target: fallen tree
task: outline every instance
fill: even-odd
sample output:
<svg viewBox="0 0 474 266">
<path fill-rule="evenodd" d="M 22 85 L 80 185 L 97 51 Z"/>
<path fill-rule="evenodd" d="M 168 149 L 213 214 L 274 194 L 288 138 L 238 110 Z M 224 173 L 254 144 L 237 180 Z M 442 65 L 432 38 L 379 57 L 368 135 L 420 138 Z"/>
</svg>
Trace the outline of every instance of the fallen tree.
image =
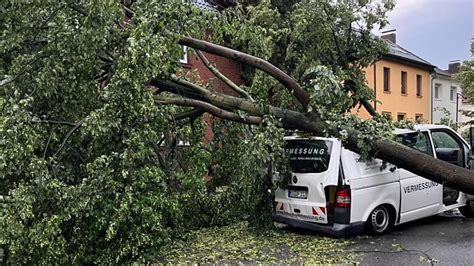
<svg viewBox="0 0 474 266">
<path fill-rule="evenodd" d="M 238 6 L 219 13 L 174 0 L 128 1 L 8 1 L 0 3 L 0 107 L 0 246 L 10 264 L 118 264 L 133 261 L 154 262 L 168 244 L 188 230 L 246 220 L 255 226 L 272 224 L 268 219 L 272 209 L 269 177 L 273 166 L 284 163 L 279 158 L 285 128 L 317 135 L 339 136 L 351 150 L 383 159 L 433 180 L 471 193 L 473 187 L 469 172 L 408 149 L 391 141 L 392 123 L 369 108 L 373 98 L 362 73 L 384 50 L 383 44 L 369 33 L 374 26 L 386 23 L 385 12 L 394 6 L 391 1 L 317 1 L 303 0 L 241 1 L 254 3 L 248 7 Z M 187 45 L 190 58 L 195 54 L 218 80 L 236 92 L 235 96 L 219 93 L 211 82 L 203 84 L 197 72 L 185 70 L 180 62 L 183 56 L 183 45 Z M 211 54 L 241 62 L 244 84 L 239 84 L 230 78 L 207 58 Z M 371 121 L 363 121 L 346 113 L 360 104 L 376 116 Z M 203 136 L 212 128 L 213 141 L 206 141 Z M 213 175 L 210 179 L 203 180 L 204 175 Z"/>
</svg>

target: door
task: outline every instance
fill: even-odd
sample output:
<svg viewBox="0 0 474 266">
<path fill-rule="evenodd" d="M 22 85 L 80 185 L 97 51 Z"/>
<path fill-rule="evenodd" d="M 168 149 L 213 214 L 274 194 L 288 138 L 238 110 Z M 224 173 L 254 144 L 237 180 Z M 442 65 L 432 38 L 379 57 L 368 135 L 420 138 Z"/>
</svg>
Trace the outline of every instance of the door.
<svg viewBox="0 0 474 266">
<path fill-rule="evenodd" d="M 466 167 L 466 150 L 461 139 L 455 134 L 451 130 L 445 129 L 437 129 L 435 130 L 431 130 L 431 134 L 435 151 L 435 156 L 439 159 L 461 167 Z M 453 189 L 445 186 L 443 186 L 443 193 L 442 197 L 444 206 L 448 206 L 456 203 L 459 196 L 459 191 Z"/>
<path fill-rule="evenodd" d="M 437 213 L 441 207 L 442 187 L 440 184 L 414 174 L 404 169 L 399 169 L 399 173 L 401 189 L 400 220 L 401 223 L 432 215 Z M 429 136 L 428 131 L 423 131 L 419 132 L 411 132 L 397 135 L 397 141 L 404 145 L 429 155 L 433 157 L 433 150 Z"/>
</svg>

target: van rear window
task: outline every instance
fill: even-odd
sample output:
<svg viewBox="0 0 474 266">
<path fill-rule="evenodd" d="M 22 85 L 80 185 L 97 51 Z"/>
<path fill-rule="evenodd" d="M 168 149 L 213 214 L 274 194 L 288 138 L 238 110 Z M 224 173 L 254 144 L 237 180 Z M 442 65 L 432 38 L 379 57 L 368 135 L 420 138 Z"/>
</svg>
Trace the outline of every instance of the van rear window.
<svg viewBox="0 0 474 266">
<path fill-rule="evenodd" d="M 326 171 L 328 168 L 330 160 L 330 153 L 332 146 L 332 141 L 316 140 L 290 140 L 286 142 L 285 151 L 289 159 L 290 167 L 293 173 L 320 173 Z"/>
</svg>

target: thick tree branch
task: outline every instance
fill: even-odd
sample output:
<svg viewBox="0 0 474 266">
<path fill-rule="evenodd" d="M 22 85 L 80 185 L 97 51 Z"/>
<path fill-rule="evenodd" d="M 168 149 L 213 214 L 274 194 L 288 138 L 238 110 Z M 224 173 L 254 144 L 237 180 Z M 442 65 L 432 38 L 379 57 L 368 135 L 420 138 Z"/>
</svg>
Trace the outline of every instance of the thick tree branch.
<svg viewBox="0 0 474 266">
<path fill-rule="evenodd" d="M 202 110 L 197 108 L 192 110 L 179 113 L 174 115 L 174 119 L 176 120 L 180 120 L 188 118 L 193 119 L 194 119 L 202 115 L 205 112 Z"/>
<path fill-rule="evenodd" d="M 196 39 L 189 37 L 184 37 L 180 39 L 179 44 L 184 45 L 199 50 L 231 59 L 235 60 L 241 63 L 249 65 L 259 69 L 265 72 L 275 78 L 284 85 L 301 104 L 306 109 L 309 102 L 309 94 L 291 77 L 270 63 L 257 57 L 247 54 L 225 47 L 201 40 Z"/>
<path fill-rule="evenodd" d="M 241 116 L 238 114 L 221 109 L 213 105 L 206 102 L 201 101 L 192 99 L 180 98 L 161 98 L 155 96 L 155 101 L 159 104 L 172 104 L 180 106 L 188 106 L 198 108 L 207 112 L 217 117 L 224 119 L 242 123 L 258 125 L 262 122 L 262 118 L 257 116 Z"/>
<path fill-rule="evenodd" d="M 211 92 L 203 87 L 200 86 L 194 83 L 188 81 L 184 79 L 183 79 L 178 78 L 174 76 L 170 79 L 175 83 L 183 86 L 194 91 L 195 91 L 201 95 L 207 95 L 211 94 Z"/>
<path fill-rule="evenodd" d="M 152 79 L 148 84 L 149 90 L 153 93 L 151 94 L 157 95 L 163 92 L 168 92 L 190 98 L 197 99 L 202 99 L 202 98 L 201 94 L 193 90 L 181 85 L 168 81 L 163 81 L 155 79 Z"/>
<path fill-rule="evenodd" d="M 247 100 L 254 101 L 250 94 L 238 86 L 231 80 L 221 73 L 217 68 L 213 66 L 201 51 L 197 50 L 195 50 L 196 53 L 201 60 L 212 73 L 236 92 L 247 99 Z"/>
<path fill-rule="evenodd" d="M 135 14 L 135 12 L 125 5 L 124 4 L 120 4 L 123 9 L 124 9 L 125 13 L 125 14 L 127 17 L 127 18 L 131 19 Z"/>
<path fill-rule="evenodd" d="M 158 80 L 155 79 L 150 83 L 158 87 L 162 90 L 165 90 L 170 92 L 190 90 L 191 87 L 201 93 L 198 97 L 189 97 L 191 98 L 205 101 L 209 103 L 222 109 L 229 110 L 238 110 L 246 112 L 250 114 L 259 116 L 263 114 L 260 108 L 252 102 L 239 98 L 214 92 L 213 93 L 197 85 L 187 81 L 181 80 L 179 84 L 174 82 Z"/>
</svg>

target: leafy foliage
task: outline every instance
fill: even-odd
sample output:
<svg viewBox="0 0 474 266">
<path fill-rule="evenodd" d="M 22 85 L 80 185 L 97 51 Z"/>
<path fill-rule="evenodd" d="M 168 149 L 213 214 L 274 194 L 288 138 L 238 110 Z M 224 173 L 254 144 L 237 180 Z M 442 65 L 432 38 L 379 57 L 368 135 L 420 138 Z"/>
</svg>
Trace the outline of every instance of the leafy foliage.
<svg viewBox="0 0 474 266">
<path fill-rule="evenodd" d="M 471 104 L 474 103 L 474 60 L 470 59 L 472 60 L 467 60 L 463 62 L 460 68 L 460 72 L 456 75 L 456 79 L 460 81 L 461 84 L 463 97 L 467 99 Z M 474 112 L 469 110 L 461 110 L 463 116 L 473 118 L 469 121 L 465 122 L 462 126 L 466 125 L 471 126 L 474 124 Z M 467 139 L 469 135 L 468 128 L 464 130 L 462 135 Z M 471 55 L 474 55 L 474 40 L 471 43 Z"/>
<path fill-rule="evenodd" d="M 197 33 L 210 26 L 199 22 L 206 14 L 191 5 L 177 5 L 175 1 L 140 2 L 135 5 L 137 17 L 125 26 L 123 9 L 117 1 L 86 1 L 79 3 L 62 1 L 44 1 L 31 3 L 2 4 L 2 75 L 8 79 L 2 86 L 1 96 L 3 105 L 1 117 L 0 169 L 2 193 L 9 201 L 2 202 L 0 244 L 7 248 L 8 259 L 13 263 L 28 263 L 33 261 L 47 263 L 116 263 L 139 259 L 148 260 L 154 257 L 161 247 L 170 242 L 174 233 L 194 225 L 186 223 L 182 202 L 204 187 L 202 177 L 210 154 L 199 148 L 201 140 L 190 150 L 178 152 L 188 164 L 177 166 L 174 157 L 168 156 L 167 160 L 157 160 L 157 153 L 167 155 L 176 150 L 171 141 L 162 146 L 168 151 L 161 153 L 158 144 L 163 136 L 170 136 L 177 126 L 169 122 L 172 109 L 156 105 L 142 84 L 152 76 L 167 75 L 177 71 L 182 50 L 175 40 L 163 34 L 153 34 L 152 29 L 166 26 L 177 31 L 194 28 Z M 96 82 L 98 76 L 103 79 L 101 83 Z M 108 76 L 102 77 L 104 68 Z"/>
<path fill-rule="evenodd" d="M 331 70 L 338 80 L 353 80 L 356 84 L 358 89 L 354 96 L 355 103 L 362 97 L 368 100 L 374 99 L 372 90 L 367 86 L 363 69 L 376 60 L 380 54 L 387 50 L 384 42 L 374 37 L 370 31 L 375 27 L 383 27 L 387 24 L 386 13 L 394 7 L 394 1 L 384 1 L 380 4 L 376 1 L 322 1 L 300 0 L 285 1 L 279 0 L 259 0 L 254 2 L 242 11 L 250 22 L 237 27 L 240 33 L 232 39 L 232 45 L 245 52 L 258 55 L 266 59 L 298 80 L 302 80 L 308 69 L 323 65 Z M 279 88 L 280 84 L 268 83 L 263 91 L 268 93 L 275 103 L 288 103 L 287 94 Z M 253 39 L 249 36 L 260 36 Z M 258 93 L 263 93 L 261 88 Z"/>
<path fill-rule="evenodd" d="M 440 120 L 440 124 L 450 126 L 448 127 L 456 128 L 456 121 L 453 121 L 451 118 L 451 112 L 445 108 L 444 107 L 442 108 L 438 107 L 433 110 L 436 111 L 442 112 L 443 115 L 441 119 Z"/>
<path fill-rule="evenodd" d="M 355 254 L 347 251 L 352 241 L 317 236 L 310 234 L 300 234 L 287 230 L 271 230 L 264 233 L 257 233 L 245 223 L 238 223 L 230 226 L 220 227 L 213 227 L 191 232 L 175 243 L 165 252 L 161 262 L 172 263 L 227 263 L 274 264 L 329 264 L 354 263 Z"/>
<path fill-rule="evenodd" d="M 458 73 L 457 78 L 461 83 L 461 87 L 463 88 L 463 95 L 471 101 L 469 102 L 474 102 L 474 60 L 471 59 L 463 62 L 460 68 L 460 72 Z M 474 55 L 474 41 L 472 41 L 471 44 L 471 54 Z"/>
</svg>

